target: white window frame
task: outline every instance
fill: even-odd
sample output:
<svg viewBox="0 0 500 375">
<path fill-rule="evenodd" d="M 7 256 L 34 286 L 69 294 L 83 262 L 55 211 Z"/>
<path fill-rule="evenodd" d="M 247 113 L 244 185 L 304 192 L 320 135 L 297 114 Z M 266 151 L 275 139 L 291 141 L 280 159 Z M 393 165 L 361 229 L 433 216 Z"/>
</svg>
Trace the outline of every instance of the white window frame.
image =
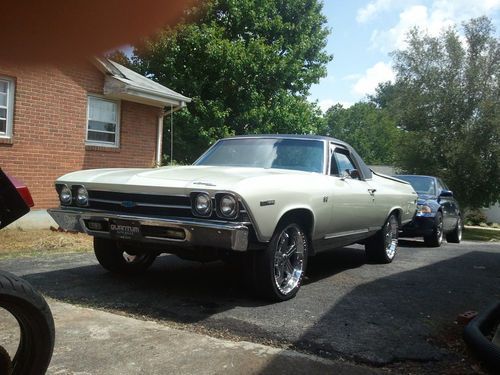
<svg viewBox="0 0 500 375">
<path fill-rule="evenodd" d="M 121 125 L 120 127 L 121 117 L 121 101 L 117 100 L 113 100 L 105 97 L 101 95 L 93 94 L 87 96 L 87 107 L 86 126 L 85 141 L 85 145 L 94 146 L 116 148 L 120 148 L 120 133 Z M 110 102 L 116 105 L 117 117 L 116 115 L 115 134 L 115 141 L 114 143 L 102 141 L 88 140 L 89 128 L 89 124 L 90 102 L 91 98 L 98 99 L 104 101 Z M 94 129 L 90 131 L 95 131 Z"/>
<path fill-rule="evenodd" d="M 7 105 L 0 108 L 7 108 L 6 127 L 6 132 L 0 132 L 0 139 L 11 139 L 13 135 L 13 125 L 14 111 L 15 89 L 15 83 L 14 79 L 0 75 L 0 81 L 7 82 Z"/>
</svg>

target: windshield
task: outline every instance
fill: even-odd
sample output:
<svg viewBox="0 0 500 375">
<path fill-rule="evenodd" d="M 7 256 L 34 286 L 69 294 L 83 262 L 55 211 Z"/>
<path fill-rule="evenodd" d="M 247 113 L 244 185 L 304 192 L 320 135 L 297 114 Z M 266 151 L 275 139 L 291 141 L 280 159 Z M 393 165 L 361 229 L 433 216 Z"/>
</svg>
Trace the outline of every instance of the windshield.
<svg viewBox="0 0 500 375">
<path fill-rule="evenodd" d="M 289 139 L 276 138 L 240 138 L 236 139 L 226 139 L 219 142 L 203 155 L 194 165 L 248 167 L 286 169 L 322 173 L 324 164 L 324 142 L 317 140 Z"/>
<path fill-rule="evenodd" d="M 436 195 L 436 190 L 434 178 L 430 177 L 422 176 L 418 176 L 398 175 L 397 178 L 401 179 L 410 183 L 414 189 L 418 194 Z"/>
</svg>

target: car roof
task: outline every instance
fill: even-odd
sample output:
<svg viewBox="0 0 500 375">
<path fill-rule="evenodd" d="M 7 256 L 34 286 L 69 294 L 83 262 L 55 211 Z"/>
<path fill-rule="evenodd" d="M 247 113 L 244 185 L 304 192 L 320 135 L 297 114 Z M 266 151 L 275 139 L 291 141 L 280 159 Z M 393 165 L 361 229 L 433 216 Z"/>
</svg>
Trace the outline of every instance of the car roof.
<svg viewBox="0 0 500 375">
<path fill-rule="evenodd" d="M 225 139 L 248 138 L 272 138 L 293 139 L 314 140 L 318 140 L 332 142 L 351 148 L 351 146 L 345 142 L 335 138 L 326 136 L 314 135 L 308 135 L 286 134 L 250 134 L 248 135 L 239 135 L 230 137 L 226 137 Z"/>
</svg>

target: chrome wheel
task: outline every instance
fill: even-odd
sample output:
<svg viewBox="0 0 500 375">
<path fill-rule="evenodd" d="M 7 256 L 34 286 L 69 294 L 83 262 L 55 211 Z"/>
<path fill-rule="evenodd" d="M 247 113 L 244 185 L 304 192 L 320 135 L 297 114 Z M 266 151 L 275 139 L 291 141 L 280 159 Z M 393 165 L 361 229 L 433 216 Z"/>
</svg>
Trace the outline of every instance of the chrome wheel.
<svg viewBox="0 0 500 375">
<path fill-rule="evenodd" d="M 124 259 L 127 264 L 140 263 L 144 261 L 144 260 L 148 258 L 148 255 L 144 254 L 136 255 L 128 254 L 128 253 L 124 251 L 122 254 L 122 255 Z"/>
<path fill-rule="evenodd" d="M 393 259 L 396 253 L 398 244 L 398 233 L 399 229 L 398 222 L 395 216 L 392 215 L 387 222 L 385 226 L 385 249 L 386 255 L 389 259 Z"/>
<path fill-rule="evenodd" d="M 441 215 L 438 220 L 438 222 L 436 226 L 436 235 L 437 241 L 440 245 L 442 243 L 443 237 L 443 223 Z"/>
<path fill-rule="evenodd" d="M 463 225 L 461 217 L 458 217 L 456 223 L 455 227 L 452 232 L 446 234 L 446 238 L 447 242 L 454 243 L 460 243 L 462 239 L 463 227 Z"/>
<path fill-rule="evenodd" d="M 462 239 L 462 233 L 463 231 L 462 226 L 462 222 L 460 216 L 457 221 L 457 233 L 458 241 L 459 243 Z"/>
<path fill-rule="evenodd" d="M 280 293 L 287 295 L 298 287 L 304 270 L 304 261 L 307 244 L 306 238 L 304 234 L 296 224 L 291 224 L 282 230 L 277 241 L 274 256 L 274 278 L 275 284 Z"/>
<path fill-rule="evenodd" d="M 157 255 L 156 253 L 146 252 L 130 250 L 127 252 L 123 245 L 113 240 L 94 237 L 94 252 L 99 263 L 106 269 L 112 272 L 126 274 L 134 274 L 139 273 L 147 269 L 154 261 Z"/>
</svg>

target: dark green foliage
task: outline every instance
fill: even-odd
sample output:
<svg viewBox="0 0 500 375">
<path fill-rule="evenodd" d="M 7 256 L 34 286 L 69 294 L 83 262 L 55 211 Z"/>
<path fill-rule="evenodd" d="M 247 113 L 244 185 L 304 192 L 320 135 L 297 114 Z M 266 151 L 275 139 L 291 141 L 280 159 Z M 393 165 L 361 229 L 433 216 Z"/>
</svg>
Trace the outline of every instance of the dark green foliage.
<svg viewBox="0 0 500 375">
<path fill-rule="evenodd" d="M 387 164 L 392 165 L 394 161 L 394 157 L 398 143 L 398 130 L 393 119 L 389 115 L 387 110 L 378 108 L 374 103 L 359 102 L 347 109 L 338 104 L 330 108 L 325 114 L 326 134 L 345 141 L 355 148 L 367 164 Z"/>
<path fill-rule="evenodd" d="M 326 63 L 332 58 L 324 52 L 328 31 L 325 27 L 326 20 L 321 11 L 321 1 L 315 0 L 212 0 L 189 10 L 189 21 L 164 31 L 156 38 L 135 49 L 133 63 L 135 69 L 160 83 L 193 99 L 186 110 L 175 115 L 174 159 L 185 162 L 193 161 L 206 147 L 220 137 L 236 134 L 259 133 L 305 133 L 316 132 L 321 121 L 317 107 L 306 100 L 309 87 L 326 74 Z M 170 153 L 168 146 L 165 153 Z"/>
<path fill-rule="evenodd" d="M 414 28 L 408 36 L 408 48 L 393 53 L 394 65 L 397 74 L 396 83 L 381 85 L 372 102 L 389 111 L 402 131 L 401 146 L 397 148 L 397 164 L 408 173 L 436 175 L 444 179 L 464 206 L 475 208 L 488 205 L 500 199 L 500 84 L 500 45 L 490 20 L 484 16 L 463 24 L 465 39 L 463 44 L 456 29 L 449 29 L 438 37 L 431 37 Z"/>
</svg>

